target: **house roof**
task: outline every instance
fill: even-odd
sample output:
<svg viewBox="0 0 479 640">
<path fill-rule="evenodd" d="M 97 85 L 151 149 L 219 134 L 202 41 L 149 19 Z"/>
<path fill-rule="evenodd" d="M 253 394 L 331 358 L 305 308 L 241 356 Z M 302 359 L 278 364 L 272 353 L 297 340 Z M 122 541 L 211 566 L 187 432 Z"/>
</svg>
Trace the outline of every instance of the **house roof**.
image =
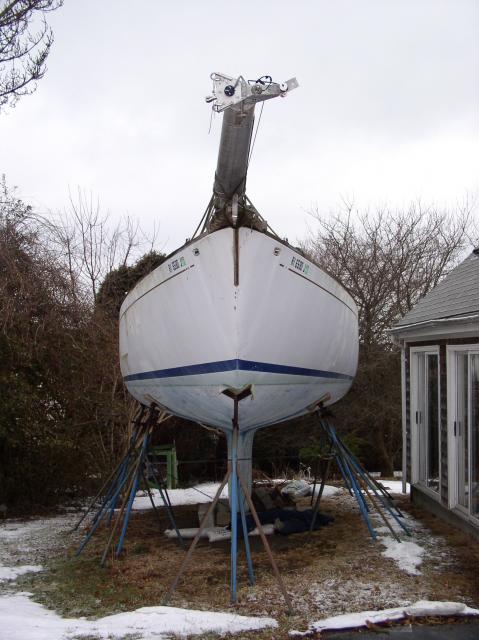
<svg viewBox="0 0 479 640">
<path fill-rule="evenodd" d="M 479 313 L 479 249 L 475 249 L 465 260 L 454 269 L 435 287 L 424 296 L 394 327 L 393 331 L 411 325 L 438 320 L 458 318 Z"/>
</svg>

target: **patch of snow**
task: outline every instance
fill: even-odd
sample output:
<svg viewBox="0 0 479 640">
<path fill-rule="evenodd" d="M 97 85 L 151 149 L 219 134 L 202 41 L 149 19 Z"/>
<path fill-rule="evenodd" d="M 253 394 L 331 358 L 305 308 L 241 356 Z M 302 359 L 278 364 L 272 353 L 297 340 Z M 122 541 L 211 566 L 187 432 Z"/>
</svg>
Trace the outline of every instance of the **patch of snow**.
<svg viewBox="0 0 479 640">
<path fill-rule="evenodd" d="M 386 548 L 381 552 L 383 556 L 393 559 L 397 564 L 400 569 L 411 575 L 420 575 L 419 567 L 422 563 L 425 552 L 424 548 L 420 546 L 415 542 L 407 540 L 403 540 L 399 542 L 391 536 L 382 536 L 379 541 Z"/>
<path fill-rule="evenodd" d="M 168 496 L 172 506 L 191 505 L 212 502 L 220 486 L 220 483 L 212 483 L 210 482 L 186 489 L 172 489 L 168 490 Z M 133 505 L 133 510 L 142 510 L 152 508 L 150 500 L 146 492 L 140 491 L 136 496 Z M 164 506 L 159 490 L 152 490 L 152 494 L 155 505 L 159 507 Z M 221 498 L 228 498 L 228 486 L 226 485 L 221 494 Z"/>
<path fill-rule="evenodd" d="M 199 529 L 197 526 L 192 528 L 185 528 L 179 529 L 181 537 L 184 539 L 193 539 L 196 535 Z M 175 529 L 167 529 L 164 531 L 164 535 L 171 539 L 177 539 L 177 534 Z M 206 536 L 205 532 L 206 528 L 202 533 L 202 538 Z"/>
<path fill-rule="evenodd" d="M 22 565 L 10 567 L 0 566 L 0 582 L 5 582 L 13 580 L 17 578 L 18 576 L 33 572 L 39 572 L 43 570 L 43 567 L 40 565 Z"/>
<path fill-rule="evenodd" d="M 9 520 L 0 526 L 0 564 L 5 557 L 5 552 L 8 556 L 14 551 L 36 555 L 46 558 L 50 557 L 52 547 L 56 547 L 63 538 L 65 533 L 71 530 L 73 526 L 79 518 L 79 514 L 75 513 L 27 521 Z"/>
<path fill-rule="evenodd" d="M 55 550 L 65 547 L 65 535 L 79 518 L 78 513 L 26 521 L 14 520 L 8 520 L 0 525 L 0 585 L 4 585 L 22 575 L 32 572 L 38 572 L 43 570 L 42 563 L 51 557 Z"/>
<path fill-rule="evenodd" d="M 231 540 L 231 532 L 228 528 L 215 527 L 211 527 L 207 533 L 207 537 L 210 542 L 214 542 L 222 540 Z M 273 524 L 266 524 L 262 526 L 262 528 L 265 535 L 273 535 L 275 530 Z M 258 527 L 249 532 L 248 536 L 259 536 L 260 534 Z"/>
<path fill-rule="evenodd" d="M 231 532 L 229 528 L 225 527 L 205 527 L 200 537 L 205 538 L 212 542 L 231 539 Z M 184 529 L 179 529 L 181 535 L 183 539 L 193 539 L 199 530 L 199 528 L 186 528 Z M 274 524 L 266 524 L 262 527 L 265 535 L 270 535 L 274 534 Z M 163 532 L 168 538 L 173 539 L 177 538 L 176 530 L 172 529 L 167 529 Z M 249 536 L 259 536 L 260 534 L 258 528 L 256 528 L 249 532 Z"/>
<path fill-rule="evenodd" d="M 381 553 L 385 557 L 392 559 L 397 564 L 398 568 L 410 575 L 420 575 L 421 571 L 419 569 L 425 557 L 431 555 L 430 550 L 434 548 L 434 556 L 440 556 L 441 541 L 431 535 L 427 529 L 409 514 L 403 514 L 401 521 L 407 528 L 411 534 L 410 539 L 405 532 L 396 521 L 389 516 L 388 519 L 392 528 L 399 538 L 400 542 L 393 536 L 389 528 L 385 525 L 377 526 L 377 522 L 382 522 L 377 514 L 372 517 L 374 527 L 379 536 L 379 542 L 384 548 Z"/>
<path fill-rule="evenodd" d="M 158 640 L 169 637 L 173 634 L 184 636 L 209 632 L 224 633 L 231 633 L 277 627 L 277 622 L 271 618 L 257 618 L 233 614 L 202 611 L 159 606 L 155 607 L 144 607 L 131 612 L 116 614 L 95 620 L 63 618 L 56 613 L 31 600 L 27 592 L 0 596 L 0 618 L 2 622 L 2 637 L 11 640 L 69 640 L 82 635 L 96 636 L 102 639 L 121 639 L 128 635 L 141 634 L 142 640 Z"/>
<path fill-rule="evenodd" d="M 441 601 L 418 601 L 411 606 L 404 609 L 406 615 L 410 617 L 444 616 L 479 615 L 479 610 L 468 607 L 464 603 Z"/>
<path fill-rule="evenodd" d="M 379 480 L 379 481 L 387 491 L 388 491 L 392 494 L 402 494 L 402 489 L 403 485 L 402 480 Z M 406 494 L 410 494 L 410 484 L 406 482 Z"/>
<path fill-rule="evenodd" d="M 468 607 L 462 603 L 431 601 L 419 601 L 414 604 L 404 608 L 398 607 L 376 611 L 365 611 L 354 613 L 350 613 L 326 618 L 313 623 L 309 627 L 306 632 L 292 631 L 288 634 L 292 637 L 301 637 L 327 630 L 353 629 L 368 626 L 368 624 L 378 624 L 390 621 L 398 621 L 406 617 L 422 617 L 431 615 L 436 616 L 456 616 L 479 615 L 479 609 L 475 609 Z"/>
<path fill-rule="evenodd" d="M 306 633 L 317 632 L 325 630 L 335 630 L 359 628 L 366 626 L 370 623 L 375 624 L 388 621 L 398 621 L 405 617 L 403 608 L 392 608 L 379 611 L 366 611 L 355 613 L 350 613 L 329 617 L 319 621 L 312 623 Z M 306 635 L 294 631 L 289 634 L 294 637 L 296 635 Z"/>
<path fill-rule="evenodd" d="M 174 506 L 192 505 L 212 502 L 221 483 L 215 483 L 209 482 L 185 489 L 172 489 L 168 490 L 168 496 L 173 507 Z M 141 490 L 137 494 L 133 503 L 133 510 L 143 510 L 152 508 L 150 499 L 145 491 Z M 330 497 L 342 492 L 342 488 L 333 486 L 325 485 L 323 493 L 323 497 Z M 151 492 L 156 507 L 164 507 L 160 492 L 153 488 Z M 226 485 L 221 494 L 221 498 L 228 499 L 228 486 Z M 283 480 L 273 480 L 272 482 L 277 483 L 286 482 Z M 316 485 L 315 496 L 319 491 L 319 485 Z M 310 494 L 313 492 L 311 488 Z"/>
<path fill-rule="evenodd" d="M 21 539 L 34 533 L 39 531 L 43 528 L 44 520 L 21 522 L 14 520 L 12 521 L 7 521 L 0 529 L 0 540 L 4 541 Z"/>
</svg>

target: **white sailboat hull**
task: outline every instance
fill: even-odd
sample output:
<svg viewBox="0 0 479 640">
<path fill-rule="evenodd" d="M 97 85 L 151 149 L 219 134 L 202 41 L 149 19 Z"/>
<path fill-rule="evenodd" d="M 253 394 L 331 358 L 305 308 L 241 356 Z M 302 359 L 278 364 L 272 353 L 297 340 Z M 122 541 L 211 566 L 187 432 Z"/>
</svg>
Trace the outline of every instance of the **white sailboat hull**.
<svg viewBox="0 0 479 640">
<path fill-rule="evenodd" d="M 244 433 L 306 413 L 308 407 L 328 394 L 327 404 L 337 401 L 349 390 L 356 371 L 358 350 L 357 311 L 354 302 L 339 284 L 289 246 L 266 234 L 243 227 L 237 230 L 226 228 L 204 236 L 184 246 L 159 267 L 137 284 L 124 301 L 120 313 L 120 353 L 122 373 L 129 392 L 145 405 L 154 401 L 176 415 L 225 430 L 231 429 L 233 414 L 233 400 L 222 392 L 229 388 L 238 389 L 251 384 L 251 395 L 239 403 L 239 427 Z"/>
</svg>

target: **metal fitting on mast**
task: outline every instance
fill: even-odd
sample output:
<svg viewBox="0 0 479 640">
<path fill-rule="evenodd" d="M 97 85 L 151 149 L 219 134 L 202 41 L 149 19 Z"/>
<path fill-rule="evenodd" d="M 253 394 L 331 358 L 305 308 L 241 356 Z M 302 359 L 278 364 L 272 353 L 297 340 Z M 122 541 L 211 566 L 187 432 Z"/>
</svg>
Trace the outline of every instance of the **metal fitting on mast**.
<svg viewBox="0 0 479 640">
<path fill-rule="evenodd" d="M 214 112 L 223 113 L 223 121 L 216 173 L 213 189 L 213 204 L 216 218 L 214 226 L 240 226 L 243 217 L 242 213 L 246 205 L 245 198 L 246 182 L 254 120 L 254 109 L 256 104 L 279 96 L 284 97 L 290 91 L 299 86 L 295 77 L 281 84 L 273 82 L 271 76 L 263 76 L 255 81 L 247 81 L 241 76 L 235 78 L 219 73 L 214 73 L 210 75 L 213 82 L 213 90 L 211 95 L 206 97 L 206 101 L 211 104 Z"/>
</svg>

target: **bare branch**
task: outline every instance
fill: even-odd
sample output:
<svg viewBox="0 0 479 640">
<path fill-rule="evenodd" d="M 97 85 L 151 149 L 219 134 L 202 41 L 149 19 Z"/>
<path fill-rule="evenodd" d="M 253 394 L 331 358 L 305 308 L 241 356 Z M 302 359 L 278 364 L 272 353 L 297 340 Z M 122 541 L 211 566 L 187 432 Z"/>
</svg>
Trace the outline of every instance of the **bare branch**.
<svg viewBox="0 0 479 640">
<path fill-rule="evenodd" d="M 439 281 L 456 263 L 467 240 L 467 235 L 471 227 L 471 202 L 453 212 L 441 211 L 434 207 L 425 207 L 419 202 L 410 205 L 408 211 L 391 211 L 386 208 L 380 208 L 373 214 L 352 209 L 349 203 L 341 213 L 325 218 L 316 211 L 312 213 L 318 224 L 316 232 L 311 232 L 303 248 L 328 272 L 342 283 L 356 301 L 360 314 L 360 339 L 364 345 L 388 343 L 388 329 Z"/>
<path fill-rule="evenodd" d="M 45 13 L 55 10 L 63 4 L 63 0 L 12 0 L 3 2 L 0 6 L 0 107 L 14 106 L 20 97 L 35 92 L 37 81 L 43 77 L 46 71 L 46 63 L 53 41 L 53 32 L 46 22 Z"/>
</svg>

